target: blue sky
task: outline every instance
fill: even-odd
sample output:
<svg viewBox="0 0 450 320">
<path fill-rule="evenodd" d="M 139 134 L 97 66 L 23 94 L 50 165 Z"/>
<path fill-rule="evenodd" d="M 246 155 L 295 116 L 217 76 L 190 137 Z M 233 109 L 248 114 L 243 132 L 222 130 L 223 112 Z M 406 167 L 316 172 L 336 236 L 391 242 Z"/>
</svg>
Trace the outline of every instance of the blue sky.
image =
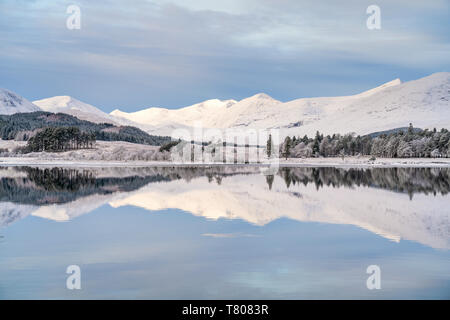
<svg viewBox="0 0 450 320">
<path fill-rule="evenodd" d="M 241 99 L 262 91 L 282 101 L 303 97 L 342 95 L 357 93 L 396 78 L 408 81 L 441 71 L 450 71 L 450 0 L 420 1 L 392 0 L 372 1 L 234 0 L 225 1 L 163 0 L 50 1 L 0 0 L 0 87 L 7 88 L 31 100 L 60 95 L 69 95 L 109 112 L 116 108 L 129 112 L 153 106 L 178 108 L 212 98 L 227 99 Z M 81 8 L 81 30 L 66 29 L 67 7 L 73 3 Z M 368 30 L 366 8 L 375 3 L 381 8 L 381 30 Z"/>
</svg>

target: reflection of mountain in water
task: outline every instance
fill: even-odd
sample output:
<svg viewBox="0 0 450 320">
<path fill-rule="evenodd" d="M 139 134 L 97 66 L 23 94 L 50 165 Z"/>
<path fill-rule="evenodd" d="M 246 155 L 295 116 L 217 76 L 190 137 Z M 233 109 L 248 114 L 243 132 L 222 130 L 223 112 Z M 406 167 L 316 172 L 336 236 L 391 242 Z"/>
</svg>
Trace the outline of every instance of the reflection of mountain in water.
<svg viewBox="0 0 450 320">
<path fill-rule="evenodd" d="M 137 190 L 150 183 L 183 179 L 187 181 L 202 176 L 207 176 L 209 181 L 216 181 L 219 185 L 223 177 L 235 174 L 250 174 L 259 172 L 258 168 L 225 167 L 215 168 L 172 168 L 168 167 L 152 168 L 103 168 L 75 169 L 61 168 L 43 169 L 27 167 L 14 167 L 10 168 L 0 167 L 0 226 L 7 225 L 30 214 L 57 220 L 66 220 L 91 211 L 104 204 L 110 199 L 118 195 Z"/>
<path fill-rule="evenodd" d="M 124 168 L 64 169 L 9 168 L 0 170 L 0 200 L 2 204 L 0 211 L 0 225 L 7 225 L 30 214 L 59 221 L 72 219 L 106 204 L 115 207 L 131 205 L 151 210 L 163 210 L 169 208 L 176 208 L 210 219 L 241 219 L 257 225 L 263 225 L 283 217 L 301 221 L 310 221 L 340 224 L 353 224 L 393 240 L 407 239 L 414 240 L 433 247 L 448 248 L 450 231 L 448 202 L 447 195 L 449 191 L 449 169 L 409 168 L 342 169 L 332 168 L 282 168 L 276 176 L 265 176 L 258 174 L 260 169 L 256 167 L 222 166 L 218 167 L 174 168 L 167 167 L 155 168 Z"/>
</svg>

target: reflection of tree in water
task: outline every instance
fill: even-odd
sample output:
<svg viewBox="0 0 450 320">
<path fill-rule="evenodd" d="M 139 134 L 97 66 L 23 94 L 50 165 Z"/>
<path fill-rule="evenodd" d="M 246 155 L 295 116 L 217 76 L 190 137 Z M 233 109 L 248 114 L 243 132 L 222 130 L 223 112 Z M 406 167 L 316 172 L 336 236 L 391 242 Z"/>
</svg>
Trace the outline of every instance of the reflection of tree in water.
<svg viewBox="0 0 450 320">
<path fill-rule="evenodd" d="M 266 177 L 266 181 L 269 187 L 269 190 L 273 189 L 272 188 L 273 183 L 274 179 L 274 175 L 267 175 Z"/>
<path fill-rule="evenodd" d="M 25 204 L 34 204 L 38 205 L 64 203 L 76 200 L 76 199 L 96 194 L 101 195 L 110 194 L 116 192 L 127 192 L 136 190 L 151 182 L 168 181 L 169 179 L 158 174 L 151 176 L 133 176 L 120 178 L 112 177 L 96 178 L 91 171 L 87 170 L 65 169 L 60 168 L 44 169 L 26 167 L 17 169 L 27 173 L 27 178 L 2 178 L 0 181 L 0 201 L 7 202 L 15 202 Z"/>
<path fill-rule="evenodd" d="M 116 192 L 128 192 L 137 190 L 149 183 L 184 179 L 188 182 L 195 178 L 206 177 L 210 183 L 221 184 L 222 180 L 229 176 L 259 174 L 260 169 L 256 167 L 224 166 L 217 167 L 171 167 L 149 168 L 128 168 L 116 169 L 99 175 L 99 171 L 108 169 L 74 169 L 62 168 L 44 169 L 25 167 L 13 169 L 27 174 L 26 176 L 4 177 L 0 179 L 0 202 L 9 202 L 38 205 L 64 203 L 92 195 L 104 195 Z M 313 183 L 317 189 L 327 186 L 337 187 L 354 187 L 361 186 L 385 189 L 397 192 L 408 193 L 412 199 L 413 193 L 436 194 L 448 194 L 450 190 L 449 169 L 429 168 L 381 168 L 359 169 L 317 168 L 281 168 L 278 174 L 285 182 L 288 189 L 292 185 L 301 184 L 306 185 Z M 272 190 L 275 175 L 267 175 L 265 179 L 270 190 Z"/>
<path fill-rule="evenodd" d="M 331 168 L 281 168 L 278 174 L 283 178 L 288 188 L 292 184 L 301 184 L 306 185 L 313 182 L 317 189 L 324 186 L 341 187 L 350 187 L 361 186 L 378 188 L 390 190 L 395 192 L 408 193 L 411 199 L 414 193 L 434 194 L 435 195 L 439 193 L 443 195 L 450 193 L 450 169 L 446 168 L 379 168 L 361 169 L 359 168 L 347 169 Z M 270 188 L 272 183 L 268 183 Z"/>
<path fill-rule="evenodd" d="M 79 190 L 81 187 L 88 188 L 96 185 L 95 184 L 96 180 L 92 172 L 87 170 L 63 169 L 60 168 L 42 169 L 26 167 L 23 171 L 26 171 L 29 179 L 35 183 L 38 187 L 42 187 L 47 191 L 70 191 L 74 192 Z"/>
<path fill-rule="evenodd" d="M 210 182 L 214 181 L 220 186 L 223 177 L 239 174 L 251 174 L 258 172 L 259 168 L 237 167 L 181 167 L 137 168 L 121 168 L 105 169 L 110 176 L 104 177 L 97 177 L 98 172 L 106 173 L 100 169 L 89 169 L 49 168 L 44 169 L 28 167 L 17 167 L 13 170 L 26 173 L 26 177 L 5 177 L 0 180 L 0 201 L 39 205 L 65 203 L 84 197 L 92 195 L 104 195 L 116 192 L 128 192 L 136 190 L 152 182 L 179 180 L 189 181 L 195 178 L 207 176 Z"/>
</svg>

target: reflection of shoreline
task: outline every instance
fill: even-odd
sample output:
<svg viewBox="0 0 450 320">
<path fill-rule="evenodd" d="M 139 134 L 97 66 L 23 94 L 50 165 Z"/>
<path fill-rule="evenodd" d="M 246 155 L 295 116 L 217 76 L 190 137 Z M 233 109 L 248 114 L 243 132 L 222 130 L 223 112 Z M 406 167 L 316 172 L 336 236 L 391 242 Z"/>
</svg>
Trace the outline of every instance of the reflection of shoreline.
<svg viewBox="0 0 450 320">
<path fill-rule="evenodd" d="M 8 169 L 14 178 L 7 179 L 8 173 L 1 169 L 2 177 L 0 224 L 4 226 L 30 215 L 58 221 L 66 221 L 90 212 L 106 204 L 116 208 L 129 205 L 143 208 L 150 211 L 157 211 L 171 208 L 182 210 L 207 219 L 240 219 L 249 223 L 262 226 L 281 218 L 288 218 L 296 221 L 355 225 L 394 241 L 405 239 L 416 241 L 435 248 L 449 248 L 450 213 L 446 206 L 448 189 L 448 169 L 380 169 L 365 170 L 357 169 L 347 170 L 332 168 L 308 168 L 282 169 L 277 176 L 262 176 L 256 168 L 236 167 L 223 167 L 219 170 L 215 168 L 155 168 L 139 169 L 133 168 L 97 169 L 81 178 L 88 181 L 87 190 L 81 190 L 82 196 L 76 196 L 84 186 L 70 187 L 70 192 L 64 189 L 55 192 L 55 187 L 60 188 L 69 183 L 62 183 L 61 175 L 69 175 L 78 179 L 77 174 L 67 169 L 46 175 L 36 169 Z M 20 196 L 29 201 L 34 187 L 39 198 L 46 189 L 53 196 L 72 194 L 74 199 L 63 203 L 56 198 L 52 202 L 31 204 L 15 203 L 5 200 L 5 190 L 9 190 L 12 198 Z M 27 192 L 11 189 L 11 180 L 28 188 Z M 401 190 L 402 184 L 415 194 L 412 200 L 406 190 Z M 110 174 L 120 174 L 123 178 L 111 178 Z M 49 177 L 56 177 L 55 186 Z M 100 186 L 100 192 L 92 186 Z M 130 185 L 135 178 L 134 186 Z M 25 177 L 22 172 L 28 172 Z"/>
<path fill-rule="evenodd" d="M 371 162 L 369 157 L 345 157 L 344 159 L 340 158 L 310 158 L 280 159 L 280 167 L 337 167 L 348 168 L 352 167 L 357 168 L 390 167 L 405 167 L 444 168 L 450 168 L 450 158 L 379 158 Z M 212 163 L 198 164 L 183 164 L 165 161 L 90 161 L 86 160 L 80 161 L 75 160 L 47 159 L 16 157 L 7 158 L 3 157 L 0 160 L 0 167 L 22 166 L 43 167 L 63 167 L 78 168 L 85 167 L 89 168 L 100 167 L 190 167 L 194 166 L 198 167 L 213 166 L 219 167 L 224 166 L 232 166 L 233 164 Z M 269 166 L 266 164 L 238 164 L 238 166 L 255 167 L 260 167 Z"/>
<path fill-rule="evenodd" d="M 254 175 L 262 172 L 260 167 L 230 166 L 219 167 L 182 167 L 130 168 L 119 167 L 111 168 L 55 168 L 17 167 L 0 168 L 0 200 L 4 202 L 15 202 L 23 204 L 39 205 L 67 203 L 77 199 L 93 195 L 105 195 L 118 192 L 134 191 L 150 183 L 178 180 L 184 180 L 188 182 L 194 178 L 207 177 L 209 182 L 215 180 L 219 185 L 224 177 L 236 175 Z M 327 186 L 352 188 L 361 186 L 389 190 L 394 192 L 405 193 L 412 199 L 414 194 L 422 193 L 427 194 L 450 194 L 450 169 L 422 168 L 375 168 L 367 169 L 355 168 L 309 167 L 301 168 L 283 167 L 273 173 L 282 177 L 288 189 L 290 185 L 301 184 L 305 185 L 312 184 L 318 189 Z M 274 175 L 265 175 L 265 181 L 270 190 L 272 186 Z"/>
</svg>

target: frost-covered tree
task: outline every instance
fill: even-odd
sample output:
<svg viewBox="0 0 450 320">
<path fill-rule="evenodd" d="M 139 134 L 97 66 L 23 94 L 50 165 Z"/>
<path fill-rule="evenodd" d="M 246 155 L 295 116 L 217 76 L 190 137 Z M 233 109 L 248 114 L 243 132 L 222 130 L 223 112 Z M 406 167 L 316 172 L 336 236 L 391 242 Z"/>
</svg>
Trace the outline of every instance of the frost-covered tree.
<svg viewBox="0 0 450 320">
<path fill-rule="evenodd" d="M 435 130 L 426 130 L 414 129 L 411 123 L 408 128 L 401 130 L 393 130 L 392 132 L 374 135 L 356 136 L 352 134 L 341 135 L 337 134 L 325 137 L 317 131 L 314 140 L 305 135 L 302 139 L 291 140 L 290 147 L 291 156 L 298 157 L 322 156 L 324 157 L 361 155 L 392 158 L 399 157 L 449 157 L 450 133 L 447 129 Z"/>
</svg>

